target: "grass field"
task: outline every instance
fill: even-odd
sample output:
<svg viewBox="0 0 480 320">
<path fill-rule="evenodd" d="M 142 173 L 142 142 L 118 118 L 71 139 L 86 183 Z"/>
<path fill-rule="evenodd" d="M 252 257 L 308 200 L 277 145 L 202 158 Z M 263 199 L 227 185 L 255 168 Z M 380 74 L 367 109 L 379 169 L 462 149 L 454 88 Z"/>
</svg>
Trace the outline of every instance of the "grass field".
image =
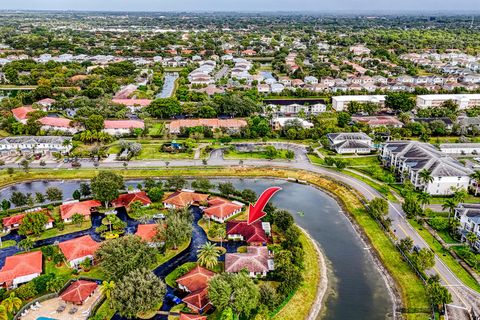
<svg viewBox="0 0 480 320">
<path fill-rule="evenodd" d="M 232 151 L 225 152 L 224 157 L 226 159 L 270 159 L 266 154 L 264 151 L 244 152 L 241 152 L 234 150 Z M 274 159 L 287 159 L 286 154 L 287 150 L 281 149 L 279 149 L 277 155 Z"/>
<path fill-rule="evenodd" d="M 7 241 L 2 241 L 0 247 L 0 249 L 9 248 L 7 247 L 15 246 L 17 244 L 15 240 L 5 240 Z"/>
</svg>

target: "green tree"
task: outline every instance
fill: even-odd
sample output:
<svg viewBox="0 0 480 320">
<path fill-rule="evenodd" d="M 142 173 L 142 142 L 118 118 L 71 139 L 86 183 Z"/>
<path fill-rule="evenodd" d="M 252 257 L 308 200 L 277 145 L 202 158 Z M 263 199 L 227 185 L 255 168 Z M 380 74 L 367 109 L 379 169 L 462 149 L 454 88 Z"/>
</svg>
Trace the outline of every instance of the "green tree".
<svg viewBox="0 0 480 320">
<path fill-rule="evenodd" d="M 54 276 L 53 278 L 47 281 L 46 285 L 46 289 L 51 292 L 56 292 L 60 291 L 63 287 L 65 283 L 64 279 L 60 277 L 56 277 Z"/>
<path fill-rule="evenodd" d="M 413 100 L 409 94 L 401 92 L 397 93 L 398 92 L 390 92 L 386 95 L 386 99 L 385 104 L 387 107 L 397 111 L 405 112 L 409 112 L 415 108 L 415 101 Z"/>
<path fill-rule="evenodd" d="M 422 204 L 422 209 L 425 210 L 425 206 L 429 204 L 430 203 L 431 195 L 429 193 L 425 192 L 420 192 L 417 196 L 418 201 Z"/>
<path fill-rule="evenodd" d="M 45 230 L 45 226 L 48 221 L 47 215 L 41 212 L 29 212 L 25 214 L 22 220 L 22 224 L 19 227 L 18 233 L 22 235 L 32 235 L 37 236 L 41 234 Z"/>
<path fill-rule="evenodd" d="M 164 195 L 164 192 L 162 188 L 160 187 L 154 187 L 150 189 L 149 188 L 148 195 L 152 202 L 157 202 L 161 201 Z"/>
<path fill-rule="evenodd" d="M 430 249 L 426 248 L 421 248 L 414 256 L 413 254 L 413 259 L 416 265 L 421 271 L 425 271 L 432 268 L 435 264 L 435 256 L 433 252 Z"/>
<path fill-rule="evenodd" d="M 257 199 L 257 195 L 256 195 L 255 191 L 254 191 L 250 189 L 244 189 L 241 193 L 241 198 L 245 201 L 250 203 L 254 203 Z"/>
<path fill-rule="evenodd" d="M 427 282 L 426 290 L 429 298 L 432 303 L 433 304 L 438 307 L 439 306 L 445 304 L 451 303 L 452 302 L 452 298 L 450 293 L 447 288 L 443 287 L 439 282 L 438 280 L 430 278 Z"/>
<path fill-rule="evenodd" d="M 33 249 L 34 244 L 33 240 L 27 237 L 27 238 L 20 240 L 17 244 L 17 246 L 21 249 L 28 252 L 32 247 Z"/>
<path fill-rule="evenodd" d="M 295 155 L 295 153 L 291 150 L 287 150 L 285 154 L 286 158 L 290 160 L 294 159 Z"/>
<path fill-rule="evenodd" d="M 368 203 L 368 207 L 373 216 L 377 218 L 382 218 L 388 214 L 388 201 L 382 198 L 375 198 Z"/>
<path fill-rule="evenodd" d="M 30 164 L 28 160 L 26 159 L 24 159 L 18 164 L 22 167 L 25 172 L 29 172 L 30 168 Z"/>
<path fill-rule="evenodd" d="M 412 239 L 409 237 L 408 237 L 401 239 L 399 242 L 399 246 L 401 250 L 407 253 L 411 251 L 414 245 L 414 243 Z"/>
<path fill-rule="evenodd" d="M 9 320 L 8 313 L 6 307 L 0 304 L 0 320 Z"/>
<path fill-rule="evenodd" d="M 4 299 L 1 303 L 5 308 L 7 312 L 13 314 L 21 308 L 22 304 L 22 300 L 19 297 L 18 298 L 14 292 L 11 292 L 8 296 L 8 297 Z"/>
<path fill-rule="evenodd" d="M 14 204 L 14 205 L 18 207 L 26 205 L 28 200 L 26 195 L 23 193 L 19 191 L 14 191 L 10 197 L 10 202 Z"/>
<path fill-rule="evenodd" d="M 205 244 L 200 247 L 197 251 L 197 255 L 199 264 L 209 269 L 213 269 L 217 264 L 218 266 L 218 259 L 220 255 L 220 253 L 216 246 L 212 243 L 210 242 L 206 242 Z"/>
<path fill-rule="evenodd" d="M 10 201 L 6 200 L 8 199 L 3 199 L 0 204 L 3 211 L 6 212 L 9 208 L 10 210 L 11 205 Z"/>
<path fill-rule="evenodd" d="M 162 119 L 168 119 L 172 117 L 181 113 L 181 107 L 179 101 L 175 98 L 167 98 L 163 99 L 156 99 L 147 107 L 145 109 L 151 116 Z"/>
<path fill-rule="evenodd" d="M 452 198 L 447 198 L 442 205 L 442 209 L 444 210 L 448 210 L 448 218 L 449 222 L 451 220 L 451 216 L 454 215 L 455 209 L 457 206 L 457 202 Z"/>
<path fill-rule="evenodd" d="M 268 146 L 266 147 L 265 148 L 265 154 L 268 159 L 273 159 L 277 157 L 278 155 L 278 150 L 273 146 Z"/>
<path fill-rule="evenodd" d="M 72 223 L 78 226 L 81 226 L 85 220 L 84 216 L 78 213 L 76 213 L 72 215 Z"/>
<path fill-rule="evenodd" d="M 420 183 L 424 184 L 424 188 L 426 189 L 429 183 L 431 183 L 434 179 L 431 174 L 431 172 L 425 169 L 424 169 L 419 172 Z"/>
<path fill-rule="evenodd" d="M 154 308 L 159 307 L 163 300 L 166 292 L 166 285 L 156 276 L 152 272 L 145 268 L 132 270 L 123 276 L 112 291 L 111 297 L 113 309 L 118 310 L 118 312 L 121 316 L 129 318 L 134 318 L 143 313 L 156 310 Z"/>
<path fill-rule="evenodd" d="M 63 192 L 60 188 L 54 187 L 50 187 L 46 189 L 46 197 L 49 201 L 53 202 L 54 201 L 61 201 L 63 198 Z"/>
<path fill-rule="evenodd" d="M 155 250 L 140 238 L 132 235 L 109 240 L 103 242 L 95 254 L 96 260 L 108 280 L 112 280 L 118 283 L 125 275 L 141 266 L 150 266 L 156 261 Z"/>
<path fill-rule="evenodd" d="M 192 187 L 193 188 L 206 192 L 210 191 L 214 186 L 215 185 L 211 183 L 209 179 L 203 178 L 198 178 L 191 183 Z"/>
<path fill-rule="evenodd" d="M 174 176 L 167 179 L 166 184 L 168 188 L 178 190 L 184 188 L 187 184 L 187 182 L 183 177 L 179 176 Z"/>
<path fill-rule="evenodd" d="M 276 210 L 273 215 L 273 223 L 277 226 L 279 230 L 283 230 L 285 231 L 293 225 L 294 221 L 293 217 L 288 211 L 284 210 Z"/>
<path fill-rule="evenodd" d="M 45 201 L 45 196 L 40 192 L 36 192 L 35 195 L 35 199 L 36 203 L 44 203 Z"/>
<path fill-rule="evenodd" d="M 87 197 L 91 195 L 91 191 L 90 186 L 88 183 L 80 183 L 80 192 L 83 197 Z"/>
<path fill-rule="evenodd" d="M 191 214 L 187 209 L 184 211 L 171 211 L 167 216 L 165 220 L 166 228 L 161 230 L 160 234 L 164 234 L 166 241 L 166 245 L 176 250 L 180 244 L 190 239 L 193 230 L 192 223 Z"/>
<path fill-rule="evenodd" d="M 260 296 L 259 290 L 251 278 L 250 278 L 244 273 L 231 274 L 229 273 L 225 273 L 216 275 L 208 282 L 208 291 L 210 300 L 214 306 L 220 310 L 224 310 L 227 308 L 231 308 L 238 317 L 242 316 L 249 318 L 253 311 L 257 308 Z"/>
<path fill-rule="evenodd" d="M 227 197 L 236 193 L 236 190 L 232 183 L 228 182 L 224 183 L 219 183 L 218 185 L 218 189 L 221 194 Z"/>
<path fill-rule="evenodd" d="M 113 308 L 113 303 L 111 297 L 114 290 L 116 286 L 114 281 L 103 281 L 101 287 L 101 291 L 109 302 L 110 306 L 110 308 Z"/>
<path fill-rule="evenodd" d="M 411 195 L 408 195 L 405 199 L 403 204 L 402 205 L 402 209 L 406 214 L 407 218 L 413 218 L 419 216 L 423 213 L 421 207 L 416 199 L 416 198 Z"/>
<path fill-rule="evenodd" d="M 101 171 L 96 177 L 92 178 L 90 184 L 92 192 L 95 198 L 105 203 L 105 207 L 108 207 L 109 202 L 117 198 L 119 194 L 119 190 L 124 188 L 124 182 L 123 177 L 110 171 Z"/>
<path fill-rule="evenodd" d="M 72 197 L 76 200 L 80 200 L 81 198 L 81 192 L 79 190 L 75 190 L 72 195 Z"/>
</svg>

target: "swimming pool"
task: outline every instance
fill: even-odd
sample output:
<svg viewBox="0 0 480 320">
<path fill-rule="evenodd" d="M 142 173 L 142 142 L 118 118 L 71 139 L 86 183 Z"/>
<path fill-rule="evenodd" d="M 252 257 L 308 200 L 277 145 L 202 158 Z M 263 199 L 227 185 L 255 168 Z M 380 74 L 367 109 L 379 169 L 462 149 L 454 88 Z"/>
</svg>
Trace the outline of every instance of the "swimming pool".
<svg viewBox="0 0 480 320">
<path fill-rule="evenodd" d="M 45 317 L 39 317 L 35 320 L 57 320 L 57 319 Z"/>
</svg>

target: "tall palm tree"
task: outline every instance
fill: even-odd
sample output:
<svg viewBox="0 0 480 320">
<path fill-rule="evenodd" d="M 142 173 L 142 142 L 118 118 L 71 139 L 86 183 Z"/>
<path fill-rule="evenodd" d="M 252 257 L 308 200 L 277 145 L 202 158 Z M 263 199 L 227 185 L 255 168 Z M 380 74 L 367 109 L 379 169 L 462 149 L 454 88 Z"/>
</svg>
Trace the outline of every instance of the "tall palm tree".
<svg viewBox="0 0 480 320">
<path fill-rule="evenodd" d="M 210 269 L 214 267 L 218 264 L 218 257 L 220 256 L 220 252 L 219 251 L 214 244 L 210 242 L 206 242 L 205 244 L 201 246 L 199 250 L 197 251 L 198 255 L 198 260 L 199 264 L 205 267 Z"/>
<path fill-rule="evenodd" d="M 7 320 L 9 319 L 7 310 L 5 306 L 1 305 L 0 306 L 0 320 Z"/>
<path fill-rule="evenodd" d="M 103 281 L 101 286 L 101 290 L 102 292 L 105 296 L 108 301 L 109 299 L 110 307 L 111 308 L 112 308 L 112 304 L 111 295 L 116 286 L 114 282 L 115 281 Z"/>
<path fill-rule="evenodd" d="M 452 216 L 454 212 L 456 207 L 457 207 L 457 203 L 454 198 L 449 198 L 445 200 L 442 206 L 443 211 L 444 210 L 448 210 L 449 213 L 448 218 L 448 219 L 450 223 L 451 214 Z"/>
<path fill-rule="evenodd" d="M 12 314 L 19 310 L 22 304 L 22 300 L 16 296 L 14 292 L 11 292 L 9 296 L 5 299 L 3 300 L 1 304 L 4 306 L 7 312 Z"/>
<path fill-rule="evenodd" d="M 479 240 L 478 236 L 473 232 L 469 232 L 466 237 L 467 242 L 472 246 L 475 242 Z"/>
<path fill-rule="evenodd" d="M 457 189 L 458 188 L 454 189 L 453 198 L 455 202 L 460 203 L 464 202 L 466 198 L 468 195 L 467 191 L 464 189 L 459 188 Z"/>
<path fill-rule="evenodd" d="M 434 180 L 434 179 L 431 174 L 431 172 L 425 169 L 423 169 L 423 170 L 419 172 L 420 181 L 424 184 L 425 184 L 424 189 L 426 189 L 428 184 Z"/>
<path fill-rule="evenodd" d="M 425 210 L 425 206 L 430 203 L 431 195 L 426 192 L 422 192 L 417 195 L 417 199 L 422 205 L 422 209 Z"/>
<path fill-rule="evenodd" d="M 476 196 L 478 192 L 478 188 L 480 183 L 480 171 L 476 171 L 470 175 L 470 178 L 475 181 L 475 196 Z"/>
</svg>

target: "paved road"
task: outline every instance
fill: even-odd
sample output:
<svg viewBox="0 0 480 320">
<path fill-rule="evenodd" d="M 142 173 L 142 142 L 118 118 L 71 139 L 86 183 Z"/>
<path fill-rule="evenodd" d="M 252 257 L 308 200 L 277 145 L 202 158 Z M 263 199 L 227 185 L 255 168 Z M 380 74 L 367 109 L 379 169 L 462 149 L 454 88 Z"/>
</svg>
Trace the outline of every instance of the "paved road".
<svg viewBox="0 0 480 320">
<path fill-rule="evenodd" d="M 243 166 L 277 167 L 282 167 L 305 170 L 325 175 L 335 179 L 344 183 L 356 190 L 368 200 L 382 196 L 378 191 L 361 181 L 337 171 L 314 165 L 308 160 L 305 147 L 301 145 L 282 143 L 270 143 L 279 148 L 287 148 L 295 151 L 295 159 L 291 161 L 245 160 L 241 161 Z M 434 268 L 428 271 L 429 274 L 438 274 L 443 285 L 448 288 L 452 295 L 453 301 L 448 308 L 448 314 L 450 319 L 470 319 L 466 310 L 473 310 L 476 315 L 480 315 L 480 294 L 472 290 L 463 284 L 440 259 L 436 255 Z M 429 246 L 423 239 L 413 228 L 406 219 L 400 204 L 389 202 L 389 216 L 392 220 L 392 226 L 398 238 L 410 237 L 416 245 L 422 248 Z M 219 149 L 212 152 L 208 161 L 208 165 L 223 166 L 235 166 L 239 165 L 239 160 L 228 160 L 223 158 L 223 150 Z M 150 161 L 129 161 L 128 168 L 166 167 L 166 161 L 152 160 Z M 202 166 L 202 160 L 170 160 L 168 166 L 172 167 L 179 166 Z M 123 162 L 100 163 L 99 168 L 118 168 L 123 167 Z M 46 168 L 53 169 L 58 168 L 69 167 L 69 164 L 47 164 Z M 82 162 L 82 168 L 86 168 L 93 167 L 93 162 Z"/>
</svg>

